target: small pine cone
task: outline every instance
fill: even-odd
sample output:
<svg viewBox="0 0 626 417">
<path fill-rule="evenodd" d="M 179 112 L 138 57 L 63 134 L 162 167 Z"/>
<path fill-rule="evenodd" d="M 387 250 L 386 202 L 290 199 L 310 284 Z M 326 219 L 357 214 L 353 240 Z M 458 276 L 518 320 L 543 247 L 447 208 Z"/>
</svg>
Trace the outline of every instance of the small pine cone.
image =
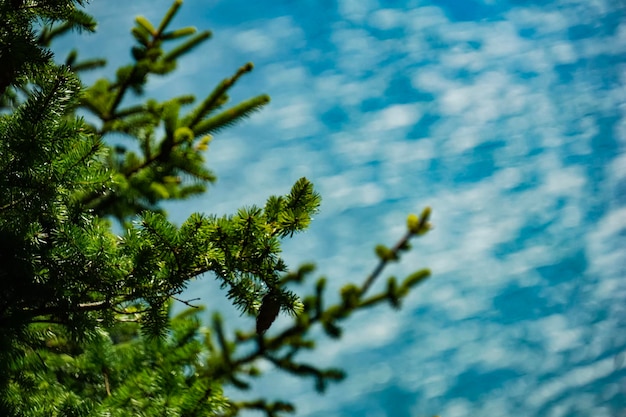
<svg viewBox="0 0 626 417">
<path fill-rule="evenodd" d="M 273 293 L 269 293 L 264 296 L 257 318 L 256 325 L 256 331 L 258 335 L 261 335 L 269 328 L 276 318 L 278 314 L 280 309 L 280 305 L 278 297 Z"/>
</svg>

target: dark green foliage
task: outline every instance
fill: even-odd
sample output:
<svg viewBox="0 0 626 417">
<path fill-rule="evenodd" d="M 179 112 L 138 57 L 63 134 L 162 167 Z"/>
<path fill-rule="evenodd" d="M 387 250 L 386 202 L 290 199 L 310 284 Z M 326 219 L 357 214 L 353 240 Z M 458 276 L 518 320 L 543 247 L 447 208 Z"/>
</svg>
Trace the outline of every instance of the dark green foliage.
<svg viewBox="0 0 626 417">
<path fill-rule="evenodd" d="M 175 71 L 178 58 L 194 50 L 210 37 L 210 32 L 196 33 L 195 28 L 169 29 L 181 2 L 176 0 L 157 26 L 138 16 L 134 29 L 133 63 L 118 69 L 114 79 L 100 79 L 87 88 L 80 83 L 79 72 L 105 64 L 101 59 L 80 60 L 73 50 L 61 66 L 54 63 L 47 47 L 57 36 L 70 30 L 94 31 L 95 21 L 76 7 L 81 1 L 0 0 L 0 162 L 0 397 L 0 416 L 180 416 L 235 415 L 242 409 L 263 410 L 269 417 L 296 410 L 294 405 L 284 401 L 225 399 L 221 392 L 224 384 L 248 390 L 251 380 L 260 376 L 259 361 L 266 361 L 291 374 L 312 378 L 318 392 L 344 377 L 343 371 L 298 361 L 298 352 L 316 347 L 309 331 L 319 325 L 331 338 L 341 337 L 343 321 L 357 310 L 387 302 L 396 308 L 410 289 L 430 274 L 421 270 L 400 281 L 389 277 L 387 289 L 378 294 L 365 294 L 388 262 L 398 261 L 410 238 L 426 233 L 430 211 L 409 216 L 407 234 L 392 248 L 377 246 L 380 264 L 362 284 L 346 284 L 336 305 L 324 305 L 325 279 L 319 279 L 313 294 L 299 298 L 292 287 L 310 277 L 314 266 L 307 264 L 294 271 L 281 258 L 281 240 L 307 228 L 320 204 L 320 197 L 306 178 L 299 179 L 285 196 L 270 196 L 263 207 L 251 205 L 225 217 L 193 213 L 180 227 L 170 222 L 159 203 L 202 193 L 215 177 L 205 166 L 204 154 L 214 134 L 260 109 L 270 98 L 263 94 L 226 108 L 229 89 L 254 67 L 248 62 L 199 101 L 187 94 L 161 102 L 151 99 L 127 106 L 128 96 L 141 94 L 150 77 Z M 191 280 L 202 276 L 219 280 L 233 304 L 250 317 L 250 330 L 228 330 L 217 312 L 208 330 L 200 325 L 197 307 L 179 297 Z M 291 316 L 289 324 L 276 333 L 268 329 L 281 310 Z M 175 299 L 188 305 L 190 310 L 172 318 L 171 307 Z M 90 124 L 76 115 L 88 112 L 98 120 Z M 123 135 L 125 142 L 110 144 L 111 134 Z"/>
<path fill-rule="evenodd" d="M 7 399 L 18 405 L 14 413 L 32 416 L 72 415 L 81 416 L 91 415 L 132 416 L 143 415 L 166 416 L 203 416 L 214 415 L 225 409 L 227 402 L 223 396 L 220 384 L 206 378 L 206 364 L 203 360 L 204 345 L 201 336 L 200 323 L 195 314 L 186 312 L 170 320 L 168 334 L 162 338 L 152 339 L 141 337 L 137 323 L 121 323 L 105 331 L 101 330 L 94 333 L 89 341 L 79 345 L 69 341 L 61 329 L 47 325 L 38 325 L 40 338 L 33 340 L 33 351 L 18 364 L 22 370 L 22 384 L 12 383 L 5 394 Z"/>
</svg>

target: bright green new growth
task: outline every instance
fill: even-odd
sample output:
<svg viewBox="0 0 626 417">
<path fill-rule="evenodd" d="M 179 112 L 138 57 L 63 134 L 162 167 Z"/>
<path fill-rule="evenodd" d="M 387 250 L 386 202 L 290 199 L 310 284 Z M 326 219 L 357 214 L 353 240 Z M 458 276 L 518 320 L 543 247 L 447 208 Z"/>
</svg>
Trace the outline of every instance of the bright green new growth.
<svg viewBox="0 0 626 417">
<path fill-rule="evenodd" d="M 227 217 L 193 214 L 180 227 L 170 222 L 159 205 L 162 201 L 183 199 L 203 192 L 216 178 L 205 166 L 204 154 L 213 135 L 250 115 L 270 101 L 262 94 L 227 108 L 229 89 L 254 67 L 248 62 L 196 104 L 195 96 L 185 95 L 161 102 L 149 98 L 139 105 L 123 105 L 130 94 L 141 94 L 151 75 L 165 75 L 175 70 L 179 58 L 199 47 L 211 34 L 190 28 L 168 28 L 182 2 L 176 0 L 158 26 L 139 16 L 131 33 L 138 44 L 132 48 L 133 63 L 119 69 L 114 80 L 100 79 L 88 88 L 80 84 L 79 72 L 104 65 L 102 60 L 77 61 L 77 52 L 71 52 L 64 65 L 55 65 L 47 48 L 54 37 L 73 29 L 94 31 L 95 21 L 75 7 L 84 2 L 67 0 L 0 0 L 0 73 L 0 278 L 3 290 L 0 294 L 0 416 L 92 416 L 181 416 L 234 415 L 244 409 L 258 409 L 270 416 L 295 410 L 292 404 L 282 401 L 226 399 L 221 392 L 224 385 L 247 389 L 251 379 L 260 376 L 259 361 L 267 361 L 286 372 L 314 378 L 316 388 L 322 392 L 330 381 L 343 379 L 343 372 L 297 361 L 298 352 L 316 347 L 309 331 L 319 324 L 331 338 L 341 336 L 340 322 L 357 310 L 387 301 L 396 308 L 407 292 L 430 274 L 427 270 L 418 271 L 400 282 L 391 277 L 381 294 L 365 295 L 388 261 L 397 261 L 411 238 L 428 231 L 430 210 L 408 217 L 408 233 L 392 248 L 377 246 L 380 263 L 362 285 L 348 284 L 341 291 L 341 301 L 334 305 L 324 305 L 325 278 L 319 278 L 313 294 L 299 298 L 290 287 L 305 280 L 314 270 L 310 264 L 291 271 L 280 256 L 281 240 L 307 228 L 321 201 L 308 179 L 299 178 L 285 196 L 270 196 L 263 207 L 248 206 Z M 251 318 L 250 330 L 229 332 L 216 312 L 209 329 L 202 327 L 197 315 L 200 309 L 179 297 L 191 280 L 207 274 L 219 280 L 234 305 L 249 315 L 258 315 L 263 297 L 275 304 L 266 308 L 273 316 L 277 308 L 294 316 L 288 327 L 258 335 Z M 173 318 L 170 313 L 174 299 L 195 307 Z M 129 146 L 107 144 L 111 133 L 127 137 Z M 90 112 L 98 121 L 90 125 L 76 114 Z M 121 235 L 113 231 L 116 219 L 123 228 Z"/>
</svg>

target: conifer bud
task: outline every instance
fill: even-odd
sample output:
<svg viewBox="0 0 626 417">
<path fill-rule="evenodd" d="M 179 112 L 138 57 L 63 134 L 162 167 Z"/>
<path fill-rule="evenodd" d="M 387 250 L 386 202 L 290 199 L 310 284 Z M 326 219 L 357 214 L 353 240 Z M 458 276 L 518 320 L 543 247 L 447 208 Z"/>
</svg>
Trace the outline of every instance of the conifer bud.
<svg viewBox="0 0 626 417">
<path fill-rule="evenodd" d="M 398 260 L 398 257 L 396 253 L 391 249 L 383 245 L 377 245 L 375 248 L 375 252 L 378 257 L 383 261 L 387 262 L 390 261 L 394 261 Z"/>
<path fill-rule="evenodd" d="M 421 214 L 422 221 L 426 222 L 429 220 L 431 213 L 431 209 L 428 205 L 427 207 L 425 207 Z"/>
<path fill-rule="evenodd" d="M 419 217 L 415 214 L 414 215 L 413 213 L 408 215 L 407 220 L 407 226 L 410 232 L 414 234 L 418 234 L 420 227 L 420 221 Z"/>
<path fill-rule="evenodd" d="M 194 134 L 192 130 L 190 128 L 186 127 L 180 127 L 175 130 L 174 135 L 174 139 L 177 144 L 179 144 L 185 142 L 192 142 L 194 139 Z"/>
<path fill-rule="evenodd" d="M 212 140 L 212 136 L 210 135 L 204 135 L 199 141 L 195 147 L 196 151 L 205 151 L 209 148 L 209 144 Z"/>
</svg>

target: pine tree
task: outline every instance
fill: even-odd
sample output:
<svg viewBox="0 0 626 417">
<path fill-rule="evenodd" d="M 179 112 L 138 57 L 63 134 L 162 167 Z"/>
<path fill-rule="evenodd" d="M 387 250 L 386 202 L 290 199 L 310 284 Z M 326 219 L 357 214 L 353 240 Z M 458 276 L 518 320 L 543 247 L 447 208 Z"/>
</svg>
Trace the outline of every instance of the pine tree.
<svg viewBox="0 0 626 417">
<path fill-rule="evenodd" d="M 242 409 L 258 409 L 271 416 L 295 410 L 290 402 L 240 401 L 222 396 L 223 385 L 246 389 L 251 378 L 260 376 L 259 361 L 264 360 L 289 373 L 312 378 L 319 392 L 344 376 L 342 371 L 299 362 L 298 352 L 316 347 L 309 331 L 319 325 L 332 339 L 342 336 L 341 322 L 357 310 L 387 302 L 396 308 L 411 288 L 429 276 L 429 270 L 420 270 L 400 281 L 390 276 L 386 290 L 370 296 L 366 293 L 387 265 L 409 249 L 409 239 L 429 231 L 429 209 L 407 218 L 407 233 L 394 247 L 376 246 L 379 265 L 363 283 L 345 285 L 338 304 L 324 304 L 325 279 L 318 279 L 314 293 L 300 298 L 289 288 L 311 276 L 314 266 L 305 264 L 291 271 L 280 256 L 281 241 L 307 228 L 321 201 L 308 179 L 299 178 L 284 196 L 270 196 L 262 207 L 249 205 L 226 217 L 194 213 L 180 227 L 170 222 L 159 203 L 203 193 L 216 177 L 205 166 L 204 154 L 214 135 L 263 107 L 270 99 L 262 94 L 229 107 L 229 90 L 254 66 L 247 62 L 199 102 L 190 94 L 160 102 L 149 98 L 137 105 L 125 105 L 129 96 L 141 96 L 150 77 L 173 72 L 180 57 L 195 50 L 212 35 L 192 28 L 169 29 L 182 1 L 176 0 L 157 26 L 140 16 L 131 32 L 137 44 L 132 47 L 133 63 L 118 69 L 114 79 L 102 78 L 89 87 L 80 82 L 80 72 L 105 65 L 102 59 L 79 61 L 77 51 L 71 51 L 63 65 L 54 64 L 49 46 L 55 37 L 69 30 L 95 31 L 95 20 L 80 9 L 83 0 L 0 0 L 0 145 L 0 276 L 3 290 L 0 294 L 0 416 L 138 415 L 173 416 L 235 415 Z M 180 297 L 190 280 L 209 272 L 220 281 L 234 305 L 257 319 L 251 330 L 227 333 L 217 312 L 208 328 L 202 326 L 198 314 L 203 309 Z M 290 326 L 276 334 L 266 332 L 280 310 L 293 316 Z M 115 132 L 135 141 L 129 148 L 107 144 L 107 138 Z M 176 299 L 188 305 L 190 309 L 172 318 L 171 306 Z M 77 115 L 89 112 L 99 122 L 90 124 Z"/>
</svg>

